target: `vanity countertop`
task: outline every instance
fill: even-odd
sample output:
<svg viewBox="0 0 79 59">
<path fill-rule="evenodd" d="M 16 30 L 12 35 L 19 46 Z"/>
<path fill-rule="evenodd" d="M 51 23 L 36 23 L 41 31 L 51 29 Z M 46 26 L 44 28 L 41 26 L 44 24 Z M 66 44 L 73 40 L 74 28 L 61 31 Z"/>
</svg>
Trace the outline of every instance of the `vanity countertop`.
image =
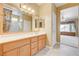
<svg viewBox="0 0 79 59">
<path fill-rule="evenodd" d="M 0 44 L 3 43 L 12 41 L 19 40 L 24 38 L 28 38 L 41 35 L 43 34 L 47 34 L 44 32 L 29 32 L 31 33 L 26 33 L 14 34 L 2 35 L 0 35 Z"/>
</svg>

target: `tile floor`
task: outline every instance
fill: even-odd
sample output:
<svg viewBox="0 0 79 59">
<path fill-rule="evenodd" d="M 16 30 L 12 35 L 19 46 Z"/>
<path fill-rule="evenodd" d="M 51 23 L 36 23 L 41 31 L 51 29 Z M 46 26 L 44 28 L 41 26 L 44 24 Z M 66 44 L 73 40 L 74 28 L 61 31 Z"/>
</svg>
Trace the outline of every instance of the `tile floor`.
<svg viewBox="0 0 79 59">
<path fill-rule="evenodd" d="M 57 46 L 54 48 L 47 47 L 45 48 L 35 55 L 36 56 L 79 56 L 79 48 L 77 48 L 69 46 L 62 44 L 59 46 L 61 47 Z"/>
</svg>

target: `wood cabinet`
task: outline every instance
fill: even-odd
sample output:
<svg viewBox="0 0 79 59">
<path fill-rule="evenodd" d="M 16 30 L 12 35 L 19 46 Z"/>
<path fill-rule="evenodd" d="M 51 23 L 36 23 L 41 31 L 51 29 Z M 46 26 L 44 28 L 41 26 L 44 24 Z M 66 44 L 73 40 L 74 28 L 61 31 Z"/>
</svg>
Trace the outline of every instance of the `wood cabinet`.
<svg viewBox="0 0 79 59">
<path fill-rule="evenodd" d="M 13 49 L 13 50 L 5 52 L 3 55 L 6 56 L 18 56 L 18 49 Z"/>
<path fill-rule="evenodd" d="M 44 38 L 42 41 L 42 47 L 45 48 L 46 44 L 46 40 Z"/>
<path fill-rule="evenodd" d="M 38 44 L 39 50 L 43 49 L 45 47 L 46 43 L 46 36 L 45 35 L 41 35 L 40 37 L 39 35 L 39 40 Z"/>
<path fill-rule="evenodd" d="M 42 44 L 42 40 L 40 40 L 38 44 L 39 49 L 40 51 L 43 47 Z"/>
<path fill-rule="evenodd" d="M 5 56 L 27 56 L 34 55 L 46 46 L 45 42 L 46 40 L 46 35 L 40 35 L 38 36 L 27 38 L 22 39 L 18 40 L 5 43 L 0 44 L 0 55 Z"/>
<path fill-rule="evenodd" d="M 0 45 L 0 57 L 3 53 L 2 48 L 2 45 Z"/>
</svg>

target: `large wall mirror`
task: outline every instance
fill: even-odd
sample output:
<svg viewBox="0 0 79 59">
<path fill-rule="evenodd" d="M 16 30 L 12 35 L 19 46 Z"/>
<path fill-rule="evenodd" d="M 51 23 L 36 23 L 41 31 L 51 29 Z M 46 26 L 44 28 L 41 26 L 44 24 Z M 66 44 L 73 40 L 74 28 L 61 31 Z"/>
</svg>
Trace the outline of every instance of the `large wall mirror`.
<svg viewBox="0 0 79 59">
<path fill-rule="evenodd" d="M 3 26 L 3 31 L 4 33 L 9 32 L 29 32 L 33 30 L 31 30 L 32 26 L 32 16 L 26 14 L 19 11 L 19 12 L 16 10 L 12 10 L 5 8 L 4 9 L 4 13 Z"/>
</svg>

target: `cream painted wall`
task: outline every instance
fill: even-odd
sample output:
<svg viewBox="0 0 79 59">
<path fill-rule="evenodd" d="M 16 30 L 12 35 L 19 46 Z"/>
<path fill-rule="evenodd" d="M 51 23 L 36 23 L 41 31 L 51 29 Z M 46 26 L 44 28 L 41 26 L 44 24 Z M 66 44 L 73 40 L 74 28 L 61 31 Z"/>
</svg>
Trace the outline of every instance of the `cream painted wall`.
<svg viewBox="0 0 79 59">
<path fill-rule="evenodd" d="M 39 16 L 45 20 L 45 29 L 42 31 L 45 31 L 47 34 L 48 39 L 47 44 L 50 46 L 52 46 L 53 40 L 52 36 L 53 38 L 53 31 L 52 33 L 53 29 L 52 31 L 53 27 L 52 24 L 53 26 L 52 22 L 53 24 L 53 14 L 54 16 L 53 12 L 55 12 L 55 8 L 54 4 L 46 3 L 48 4 L 44 4 L 41 6 L 40 7 L 39 11 L 40 10 L 39 12 Z M 54 42 L 55 42 L 55 41 L 54 40 Z"/>
<path fill-rule="evenodd" d="M 48 41 L 47 42 L 50 46 L 51 44 L 51 19 L 52 19 L 51 15 L 52 7 L 51 9 L 52 5 L 50 4 L 45 4 L 41 6 L 40 7 L 39 16 L 45 20 L 45 29 L 44 29 L 47 34 Z"/>
</svg>

